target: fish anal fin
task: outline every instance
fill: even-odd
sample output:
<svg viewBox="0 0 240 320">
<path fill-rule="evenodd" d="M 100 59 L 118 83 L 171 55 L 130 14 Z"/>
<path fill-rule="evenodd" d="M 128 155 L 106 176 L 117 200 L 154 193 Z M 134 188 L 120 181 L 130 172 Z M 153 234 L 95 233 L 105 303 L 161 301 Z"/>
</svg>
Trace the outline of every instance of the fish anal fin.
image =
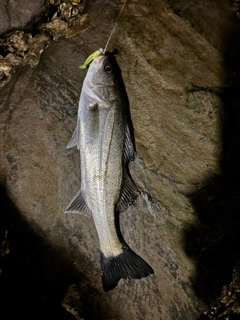
<svg viewBox="0 0 240 320">
<path fill-rule="evenodd" d="M 146 262 L 139 256 L 135 253 L 124 243 L 123 248 L 123 252 L 120 255 L 111 257 L 105 257 L 103 253 L 101 253 L 101 272 L 103 288 L 105 292 L 109 291 L 115 288 L 121 278 L 126 279 L 139 279 L 147 276 L 154 273 L 154 272 L 150 265 Z"/>
<path fill-rule="evenodd" d="M 80 190 L 70 203 L 67 208 L 65 212 L 66 213 L 81 213 L 87 216 L 91 216 L 91 211 L 88 206 L 84 198 L 84 196 L 81 190 Z"/>
<path fill-rule="evenodd" d="M 122 212 L 126 210 L 134 201 L 138 196 L 140 192 L 139 191 L 130 177 L 127 171 L 128 170 L 124 170 L 123 180 L 121 194 L 119 200 L 116 205 L 116 209 L 118 212 Z"/>
</svg>

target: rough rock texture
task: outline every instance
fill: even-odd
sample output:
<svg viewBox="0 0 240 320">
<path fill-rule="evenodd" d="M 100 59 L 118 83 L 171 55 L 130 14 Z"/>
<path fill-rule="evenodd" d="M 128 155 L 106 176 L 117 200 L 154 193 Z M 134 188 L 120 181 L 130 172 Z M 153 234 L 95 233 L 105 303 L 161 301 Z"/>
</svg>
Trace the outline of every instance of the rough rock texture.
<svg viewBox="0 0 240 320">
<path fill-rule="evenodd" d="M 105 43 L 119 11 L 121 3 L 99 0 L 87 8 L 90 18 L 89 29 L 70 39 L 61 38 L 44 52 L 36 69 L 27 66 L 18 68 L 8 83 L 1 89 L 0 120 L 0 177 L 10 200 L 18 210 L 13 210 L 11 214 L 24 221 L 24 228 L 28 228 L 42 240 L 36 243 L 36 251 L 40 254 L 47 278 L 53 286 L 62 282 L 65 295 L 62 305 L 78 319 L 83 316 L 87 319 L 197 319 L 212 299 L 229 279 L 239 257 L 238 249 L 239 237 L 235 227 L 239 205 L 237 184 L 239 173 L 239 48 L 239 24 L 227 1 L 165 1 L 149 0 L 129 1 L 119 22 L 117 30 L 110 43 L 109 50 L 116 48 L 120 51 L 118 59 L 129 97 L 136 142 L 137 156 L 130 169 L 134 180 L 142 192 L 134 205 L 121 215 L 121 228 L 127 243 L 153 267 L 155 274 L 143 280 L 121 281 L 116 289 L 106 294 L 101 287 L 98 240 L 93 221 L 81 215 L 64 215 L 64 209 L 80 187 L 79 155 L 77 150 L 66 150 L 66 146 L 75 127 L 78 101 L 85 72 L 77 69 L 87 56 Z M 235 245 L 231 255 L 229 250 L 233 241 Z"/>
<path fill-rule="evenodd" d="M 83 13 L 86 3 L 85 1 L 77 0 L 50 0 L 45 2 L 45 7 L 42 6 L 41 11 L 35 20 L 25 26 L 25 30 L 16 30 L 12 28 L 9 33 L 5 34 L 0 40 L 0 87 L 2 87 L 11 80 L 11 76 L 18 66 L 30 65 L 31 67 L 35 67 L 39 62 L 41 54 L 48 46 L 51 42 L 56 40 L 61 37 L 71 37 L 86 29 L 89 24 L 88 19 L 88 15 Z M 29 13 L 29 8 L 24 7 L 22 15 Z M 21 10 L 21 6 L 15 8 L 15 13 L 19 13 Z M 8 8 L 12 3 L 9 2 L 4 8 Z M 43 8 L 45 8 L 44 15 L 42 14 Z M 7 19 L 8 22 L 12 19 Z"/>
<path fill-rule="evenodd" d="M 0 34 L 8 32 L 14 29 L 26 29 L 26 27 L 30 28 L 40 19 L 41 15 L 44 11 L 44 0 L 10 0 L 12 1 L 6 0 L 0 0 L 0 21 L 1 19 L 0 28 Z"/>
</svg>

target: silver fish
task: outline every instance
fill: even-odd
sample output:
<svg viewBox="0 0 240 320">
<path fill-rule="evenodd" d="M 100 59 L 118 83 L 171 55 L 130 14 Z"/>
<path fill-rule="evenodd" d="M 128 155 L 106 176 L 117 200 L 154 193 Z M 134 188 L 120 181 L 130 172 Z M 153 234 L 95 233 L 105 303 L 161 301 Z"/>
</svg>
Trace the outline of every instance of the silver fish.
<svg viewBox="0 0 240 320">
<path fill-rule="evenodd" d="M 101 274 L 104 291 L 108 291 L 116 287 L 120 278 L 134 278 L 139 279 L 153 273 L 153 269 L 140 257 L 132 251 L 123 239 L 119 226 L 118 213 L 125 211 L 137 196 L 139 192 L 129 175 L 128 168 L 129 161 L 134 160 L 134 148 L 130 131 L 130 116 L 127 96 L 119 68 L 112 54 L 106 53 L 95 58 L 90 65 L 84 81 L 80 98 L 78 113 L 77 126 L 67 147 L 70 148 L 76 145 L 80 149 L 81 157 L 81 189 L 68 206 L 66 212 L 81 212 L 88 215 L 92 214 L 98 235 L 101 253 Z"/>
</svg>

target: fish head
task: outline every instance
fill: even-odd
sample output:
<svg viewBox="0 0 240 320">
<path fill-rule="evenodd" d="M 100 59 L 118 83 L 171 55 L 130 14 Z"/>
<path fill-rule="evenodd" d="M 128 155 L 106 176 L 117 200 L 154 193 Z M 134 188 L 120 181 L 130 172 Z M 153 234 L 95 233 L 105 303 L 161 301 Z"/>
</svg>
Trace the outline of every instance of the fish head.
<svg viewBox="0 0 240 320">
<path fill-rule="evenodd" d="M 116 61 L 114 53 L 107 52 L 104 54 L 102 53 L 95 57 L 89 66 L 88 71 L 83 84 L 82 92 L 85 98 L 85 105 L 93 105 L 96 103 L 103 108 L 111 108 L 113 101 L 118 101 L 122 104 L 127 106 L 128 102 L 127 96 L 124 84 L 122 78 L 120 69 Z"/>
<path fill-rule="evenodd" d="M 92 85 L 93 86 L 97 87 L 106 86 L 113 86 L 115 81 L 114 80 L 116 72 L 117 72 L 116 63 L 114 63 L 114 59 L 109 55 L 105 54 L 100 54 L 100 55 L 93 59 L 92 63 L 90 64 L 87 76 Z"/>
</svg>

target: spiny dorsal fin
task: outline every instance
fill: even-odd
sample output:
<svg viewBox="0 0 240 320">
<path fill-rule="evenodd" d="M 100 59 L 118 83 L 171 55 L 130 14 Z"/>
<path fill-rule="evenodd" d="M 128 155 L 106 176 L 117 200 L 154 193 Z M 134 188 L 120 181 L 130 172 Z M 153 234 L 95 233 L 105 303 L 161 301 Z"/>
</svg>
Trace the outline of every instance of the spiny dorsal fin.
<svg viewBox="0 0 240 320">
<path fill-rule="evenodd" d="M 84 196 L 81 190 L 80 190 L 70 203 L 67 208 L 65 212 L 66 213 L 82 213 L 86 215 L 87 216 L 91 216 L 91 211 L 88 207 L 84 198 Z"/>
<path fill-rule="evenodd" d="M 126 169 L 124 171 L 122 188 L 121 195 L 119 200 L 116 206 L 116 210 L 119 212 L 121 212 L 125 211 L 128 207 L 130 205 L 131 205 L 138 196 L 139 195 L 139 191 L 132 180 L 129 176 Z"/>
<path fill-rule="evenodd" d="M 128 173 L 128 172 L 127 168 L 130 161 L 134 160 L 135 154 L 130 131 L 128 124 L 126 127 L 125 138 L 125 140 L 123 152 L 123 159 L 125 170 L 124 168 L 123 175 L 123 179 L 122 186 L 121 195 L 118 202 L 116 206 L 116 211 L 121 212 L 125 211 L 128 207 L 128 206 L 132 204 L 137 197 L 138 197 L 139 191 L 132 180 Z"/>
<path fill-rule="evenodd" d="M 126 127 L 125 138 L 125 142 L 124 146 L 123 155 L 124 164 L 127 165 L 130 161 L 134 160 L 135 156 L 134 148 L 131 136 L 130 130 L 128 124 Z"/>
</svg>

